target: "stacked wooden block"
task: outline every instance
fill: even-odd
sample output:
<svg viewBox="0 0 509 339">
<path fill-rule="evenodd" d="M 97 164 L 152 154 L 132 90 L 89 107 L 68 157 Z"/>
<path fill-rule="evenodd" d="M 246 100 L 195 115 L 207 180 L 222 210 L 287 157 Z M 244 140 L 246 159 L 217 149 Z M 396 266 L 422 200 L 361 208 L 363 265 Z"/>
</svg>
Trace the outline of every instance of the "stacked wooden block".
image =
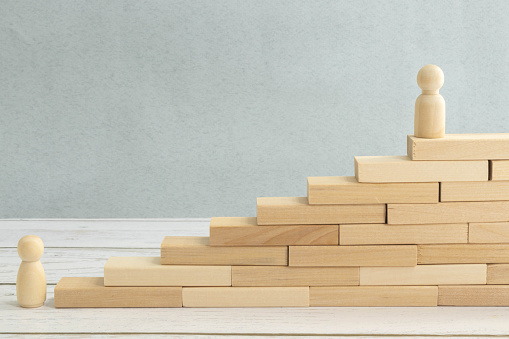
<svg viewBox="0 0 509 339">
<path fill-rule="evenodd" d="M 440 139 L 422 139 L 408 136 L 408 156 L 355 157 L 355 177 L 308 177 L 308 196 L 292 198 L 258 198 L 256 218 L 211 218 L 210 237 L 165 237 L 161 247 L 161 257 L 111 257 L 106 264 L 103 278 L 63 278 L 55 289 L 55 306 L 60 307 L 216 307 L 349 306 L 426 306 L 449 305 L 474 306 L 509 306 L 509 134 L 474 134 L 470 135 L 448 135 Z"/>
</svg>

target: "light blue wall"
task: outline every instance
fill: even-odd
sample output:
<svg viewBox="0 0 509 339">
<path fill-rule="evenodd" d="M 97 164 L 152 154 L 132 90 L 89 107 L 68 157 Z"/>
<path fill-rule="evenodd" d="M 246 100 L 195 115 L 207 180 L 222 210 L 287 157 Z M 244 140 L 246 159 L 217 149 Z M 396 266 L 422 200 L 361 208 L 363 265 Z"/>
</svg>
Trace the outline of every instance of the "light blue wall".
<svg viewBox="0 0 509 339">
<path fill-rule="evenodd" d="M 353 175 L 353 155 L 393 155 L 406 153 L 406 135 L 413 132 L 413 104 L 419 93 L 415 78 L 420 66 L 434 62 L 444 70 L 446 82 L 441 92 L 447 103 L 447 133 L 490 132 L 509 132 L 509 1 L 331 1 L 275 0 L 87 1 L 0 1 L 0 218 L 81 218 L 255 216 L 257 196 L 305 196 L 307 176 Z"/>
</svg>

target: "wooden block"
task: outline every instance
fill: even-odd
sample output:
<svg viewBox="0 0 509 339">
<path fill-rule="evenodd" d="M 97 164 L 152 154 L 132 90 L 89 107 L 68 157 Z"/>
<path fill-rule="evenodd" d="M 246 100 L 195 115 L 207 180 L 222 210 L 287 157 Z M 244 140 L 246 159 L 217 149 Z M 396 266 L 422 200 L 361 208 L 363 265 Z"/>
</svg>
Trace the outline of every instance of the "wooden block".
<svg viewBox="0 0 509 339">
<path fill-rule="evenodd" d="M 381 246 L 289 246 L 289 266 L 308 266 L 306 267 L 321 266 L 415 266 L 417 263 L 417 246 L 413 245 L 385 245 Z"/>
<path fill-rule="evenodd" d="M 487 181 L 483 182 L 445 182 L 441 183 L 441 192 L 440 194 L 442 202 L 467 201 L 498 201 L 509 200 L 509 181 Z"/>
<path fill-rule="evenodd" d="M 289 197 L 281 198 L 265 197 L 257 199 L 257 220 L 259 225 L 278 225 L 313 224 L 366 223 L 385 223 L 386 206 L 384 204 L 366 205 L 309 205 L 306 197 Z"/>
<path fill-rule="evenodd" d="M 459 181 L 488 181 L 488 161 L 412 161 L 409 157 L 403 156 L 357 156 L 355 159 L 355 171 L 356 177 L 359 182 L 373 183 L 408 182 L 436 182 Z"/>
<path fill-rule="evenodd" d="M 468 243 L 468 224 L 436 224 L 414 225 L 400 225 L 372 224 L 340 225 L 340 245 L 371 245 L 402 244 L 421 244 L 444 243 Z"/>
<path fill-rule="evenodd" d="M 509 263 L 509 244 L 445 244 L 443 245 L 418 245 L 418 264 L 464 264 L 501 263 Z"/>
<path fill-rule="evenodd" d="M 88 308 L 133 307 L 182 307 L 182 287 L 104 287 L 103 278 L 75 277 L 64 277 L 59 281 L 54 290 L 55 308 Z"/>
<path fill-rule="evenodd" d="M 193 287 L 183 288 L 183 306 L 186 307 L 309 307 L 309 287 Z"/>
<path fill-rule="evenodd" d="M 488 265 L 487 274 L 487 284 L 508 284 L 509 286 L 509 264 L 490 264 Z"/>
<path fill-rule="evenodd" d="M 387 209 L 388 217 L 388 224 L 425 224 L 448 223 L 490 222 L 500 222 L 509 220 L 509 201 L 494 201 L 492 202 L 447 202 L 435 204 L 389 204 Z"/>
<path fill-rule="evenodd" d="M 216 218 L 211 218 L 210 227 L 210 246 L 261 246 L 290 245 L 338 245 L 338 225 L 289 225 L 261 226 L 257 225 L 257 217 L 245 218 L 241 217 L 233 218 Z"/>
<path fill-rule="evenodd" d="M 466 285 L 464 286 L 439 286 L 438 306 L 509 306 L 509 285 L 488 285 L 482 286 Z"/>
<path fill-rule="evenodd" d="M 438 286 L 357 286 L 355 287 L 310 287 L 310 306 L 320 306 L 329 307 L 338 306 L 357 307 L 366 306 L 377 307 L 400 306 L 437 306 L 438 290 Z"/>
<path fill-rule="evenodd" d="M 161 265 L 161 259 L 158 257 L 110 257 L 104 267 L 104 282 L 105 286 L 231 286 L 231 266 L 207 266 Z"/>
<path fill-rule="evenodd" d="M 271 265 L 275 266 L 280 265 L 287 265 L 288 259 L 288 249 L 286 246 L 262 247 L 215 247 L 209 246 L 209 237 L 187 237 L 172 236 L 165 237 L 161 245 L 161 263 L 165 265 Z"/>
<path fill-rule="evenodd" d="M 499 223 L 469 223 L 469 243 L 509 243 L 509 222 L 503 222 Z"/>
<path fill-rule="evenodd" d="M 491 164 L 491 173 L 490 178 L 494 181 L 509 180 L 509 160 L 494 160 L 490 162 Z"/>
<path fill-rule="evenodd" d="M 360 285 L 422 285 L 465 284 L 486 284 L 487 278 L 487 264 L 473 264 L 469 265 L 420 265 L 412 267 L 360 267 Z"/>
<path fill-rule="evenodd" d="M 437 182 L 433 183 L 359 183 L 355 177 L 308 177 L 308 196 L 309 204 L 358 204 L 403 203 L 437 203 L 439 198 L 439 185 Z"/>
<path fill-rule="evenodd" d="M 446 134 L 443 138 L 437 139 L 429 139 L 417 138 L 411 135 L 407 136 L 407 154 L 413 160 L 479 160 L 502 159 L 509 159 L 509 134 L 505 133 L 497 134 Z"/>
<path fill-rule="evenodd" d="M 359 285 L 359 267 L 290 267 L 282 266 L 278 267 L 268 266 L 236 266 L 232 268 L 232 286 L 329 286 L 352 285 Z"/>
</svg>

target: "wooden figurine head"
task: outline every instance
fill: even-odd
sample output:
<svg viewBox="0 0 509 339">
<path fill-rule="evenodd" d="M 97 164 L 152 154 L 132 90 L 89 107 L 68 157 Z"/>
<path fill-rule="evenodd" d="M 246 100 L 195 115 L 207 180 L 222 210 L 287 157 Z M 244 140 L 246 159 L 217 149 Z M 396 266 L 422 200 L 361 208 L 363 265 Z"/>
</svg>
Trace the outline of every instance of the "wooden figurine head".
<svg viewBox="0 0 509 339">
<path fill-rule="evenodd" d="M 28 235 L 21 238 L 18 243 L 17 249 L 19 256 L 22 260 L 22 261 L 26 261 L 31 262 L 40 260 L 44 252 L 44 245 L 42 240 L 40 237 L 33 235 Z"/>
<path fill-rule="evenodd" d="M 439 89 L 443 86 L 444 82 L 444 74 L 442 70 L 436 65 L 429 64 L 422 67 L 419 71 L 417 77 L 417 81 L 418 85 L 422 90 L 422 94 L 438 94 Z"/>
</svg>

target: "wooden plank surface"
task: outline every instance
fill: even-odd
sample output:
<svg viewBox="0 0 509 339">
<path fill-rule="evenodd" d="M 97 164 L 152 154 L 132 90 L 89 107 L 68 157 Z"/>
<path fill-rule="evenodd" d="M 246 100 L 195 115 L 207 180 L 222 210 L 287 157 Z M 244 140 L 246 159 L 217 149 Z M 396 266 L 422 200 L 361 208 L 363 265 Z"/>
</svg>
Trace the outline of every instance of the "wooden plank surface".
<svg viewBox="0 0 509 339">
<path fill-rule="evenodd" d="M 440 201 L 444 202 L 455 201 L 498 201 L 509 200 L 509 181 L 487 181 L 483 182 L 441 182 Z"/>
<path fill-rule="evenodd" d="M 182 295 L 184 307 L 309 307 L 309 287 L 184 287 Z"/>
<path fill-rule="evenodd" d="M 291 245 L 338 245 L 338 225 L 294 225 L 258 226 L 256 217 L 216 217 L 211 219 L 210 226 L 210 246 L 262 246 Z"/>
<path fill-rule="evenodd" d="M 509 222 L 503 222 L 499 223 L 469 223 L 469 243 L 509 243 Z"/>
<path fill-rule="evenodd" d="M 503 222 L 509 220 L 509 201 L 492 201 L 488 202 L 446 202 L 435 204 L 387 204 L 387 216 L 388 224 L 427 224 L 450 223 L 491 222 Z"/>
<path fill-rule="evenodd" d="M 292 266 L 318 267 L 323 266 L 415 266 L 417 262 L 417 246 L 411 245 L 379 245 L 375 246 L 289 246 L 289 265 Z"/>
<path fill-rule="evenodd" d="M 285 246 L 243 247 L 215 247 L 209 246 L 209 237 L 175 237 L 169 236 L 165 237 L 161 245 L 161 263 L 165 265 L 218 265 L 222 266 L 227 265 L 287 265 L 288 259 L 288 248 Z"/>
<path fill-rule="evenodd" d="M 231 266 L 210 266 L 162 265 L 160 257 L 110 257 L 106 263 L 104 269 L 104 282 L 105 286 L 231 286 Z"/>
<path fill-rule="evenodd" d="M 31 338 L 46 334 L 52 338 L 59 336 L 66 338 L 71 334 L 85 337 L 107 335 L 112 333 L 130 337 L 133 333 L 184 337 L 188 335 L 215 336 L 219 334 L 228 334 L 232 336 L 268 335 L 291 336 L 327 336 L 346 335 L 350 337 L 381 336 L 438 336 L 465 335 L 470 336 L 495 335 L 502 336 L 509 332 L 509 307 L 487 308 L 465 307 L 415 308 L 398 307 L 376 308 L 327 307 L 311 308 L 219 308 L 215 309 L 185 308 L 155 308 L 143 310 L 133 308 L 99 309 L 55 309 L 54 304 L 53 286 L 48 287 L 48 301 L 40 308 L 31 310 L 23 309 L 16 304 L 15 285 L 0 285 L 0 333 L 17 336 L 27 334 Z M 370 319 L 364 323 L 358 319 Z M 144 313 L 140 322 L 140 311 Z"/>
<path fill-rule="evenodd" d="M 488 181 L 488 161 L 413 161 L 406 156 L 357 156 L 355 159 L 355 174 L 358 181 L 362 183 L 380 183 L 403 182 L 436 182 L 459 181 Z"/>
<path fill-rule="evenodd" d="M 103 278 L 99 278 L 91 277 L 87 278 L 79 277 L 63 277 L 55 287 L 54 305 L 58 308 L 78 308 L 91 307 L 95 308 L 112 307 L 182 307 L 182 287 L 105 287 L 103 283 Z"/>
<path fill-rule="evenodd" d="M 354 287 L 310 287 L 310 306 L 337 306 L 362 307 L 367 306 L 371 307 L 392 306 L 437 306 L 438 290 L 438 286 L 356 286 Z"/>
<path fill-rule="evenodd" d="M 306 197 L 286 197 L 282 198 L 276 197 L 265 197 L 257 199 L 257 220 L 259 225 L 277 225 L 312 224 L 329 224 L 352 223 L 385 223 L 386 205 L 382 204 L 368 205 L 309 205 Z"/>
<path fill-rule="evenodd" d="M 468 243 L 468 230 L 469 224 L 464 224 L 437 224 L 415 225 L 402 225 L 370 224 L 340 225 L 340 245 L 375 245 L 398 244 L 421 244 L 444 243 Z"/>
<path fill-rule="evenodd" d="M 439 292 L 438 305 L 445 306 L 509 306 L 509 285 L 486 285 L 482 286 L 472 285 L 468 285 L 464 286 L 439 286 Z"/>
<path fill-rule="evenodd" d="M 413 160 L 479 160 L 502 159 L 509 159 L 509 133 L 493 133 L 491 134 L 446 134 L 444 138 L 432 139 L 417 138 L 411 135 L 407 136 L 407 155 Z"/>
<path fill-rule="evenodd" d="M 505 263 L 509 263 L 509 244 L 444 244 L 440 245 L 418 245 L 418 264 L 460 264 Z"/>
<path fill-rule="evenodd" d="M 458 284 L 462 285 L 469 284 L 486 284 L 487 278 L 487 265 L 483 264 L 473 264 L 469 265 L 420 265 L 412 267 L 360 267 L 360 285 L 439 285 Z"/>
<path fill-rule="evenodd" d="M 351 176 L 338 176 L 334 177 L 308 177 L 307 182 L 309 204 L 365 204 L 408 203 L 437 203 L 439 196 L 439 186 L 438 182 L 432 183 L 359 183 L 355 177 Z"/>
<path fill-rule="evenodd" d="M 487 276 L 487 284 L 504 284 L 509 285 L 509 264 L 490 264 L 488 265 Z"/>
<path fill-rule="evenodd" d="M 495 181 L 504 180 L 508 181 L 509 179 L 509 160 L 493 160 L 490 162 L 491 166 L 491 171 L 490 176 L 491 180 Z"/>
<path fill-rule="evenodd" d="M 290 267 L 282 266 L 278 267 L 270 266 L 234 266 L 232 269 L 232 286 L 330 286 L 353 285 L 359 285 L 359 267 Z"/>
</svg>

